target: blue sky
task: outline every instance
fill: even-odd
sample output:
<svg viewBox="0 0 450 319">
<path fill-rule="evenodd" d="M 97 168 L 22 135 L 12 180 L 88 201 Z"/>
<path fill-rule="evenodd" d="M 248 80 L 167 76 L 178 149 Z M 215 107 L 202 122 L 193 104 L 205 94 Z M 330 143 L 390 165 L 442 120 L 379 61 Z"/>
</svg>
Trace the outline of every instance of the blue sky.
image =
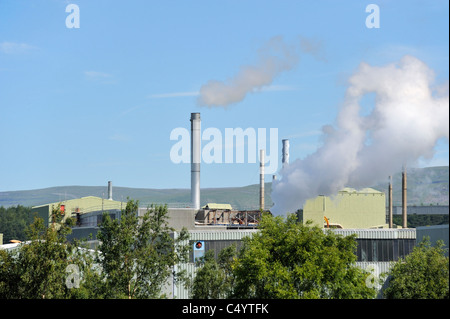
<svg viewBox="0 0 450 319">
<path fill-rule="evenodd" d="M 190 188 L 190 164 L 173 164 L 170 158 L 170 151 L 175 142 L 169 139 L 172 130 L 179 127 L 190 128 L 190 112 L 201 112 L 202 128 L 214 127 L 223 132 L 227 128 L 277 128 L 281 168 L 281 139 L 290 138 L 290 161 L 314 153 L 322 142 L 322 126 L 334 123 L 344 100 L 349 78 L 362 62 L 376 67 L 399 61 L 406 53 L 420 59 L 434 72 L 436 83 L 448 83 L 449 55 L 448 30 L 449 24 L 448 1 L 440 0 L 428 1 L 351 1 L 264 1 L 222 1 L 74 0 L 0 0 L 0 191 L 8 191 L 70 185 L 106 186 L 109 180 L 116 186 L 150 188 Z M 242 66 L 257 64 L 259 51 L 272 37 L 281 37 L 286 44 L 295 45 L 303 38 L 313 45 L 311 52 L 302 52 L 296 65 L 287 71 L 278 73 L 269 85 L 246 95 L 242 101 L 223 107 L 199 106 L 197 102 L 199 89 L 210 80 L 225 81 L 235 76 Z M 258 164 L 202 164 L 201 187 L 243 186 L 260 182 Z M 418 166 L 448 165 L 448 139 L 442 138 L 436 145 L 434 157 L 427 162 L 419 161 Z M 80 11 L 80 28 L 66 28 L 66 5 L 78 4 Z M 377 4 L 380 10 L 380 28 L 366 28 L 366 5 Z M 368 113 L 372 107 L 369 97 L 363 106 Z"/>
</svg>

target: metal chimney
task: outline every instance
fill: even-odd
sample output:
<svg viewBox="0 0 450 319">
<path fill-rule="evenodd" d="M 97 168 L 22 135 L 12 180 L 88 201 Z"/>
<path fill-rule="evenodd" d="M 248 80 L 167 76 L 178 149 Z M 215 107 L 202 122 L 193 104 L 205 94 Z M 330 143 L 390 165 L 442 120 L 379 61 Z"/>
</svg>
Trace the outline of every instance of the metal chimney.
<svg viewBox="0 0 450 319">
<path fill-rule="evenodd" d="M 112 195 L 112 182 L 110 181 L 108 181 L 108 200 L 113 200 Z"/>
<path fill-rule="evenodd" d="M 191 125 L 191 201 L 194 209 L 200 209 L 200 170 L 201 148 L 201 124 L 200 113 L 191 113 L 191 119 L 190 117 Z"/>
<path fill-rule="evenodd" d="M 393 206 L 392 187 L 392 176 L 389 176 L 389 182 L 388 199 L 388 203 L 389 221 L 389 228 L 393 228 Z"/>
<path fill-rule="evenodd" d="M 260 209 L 263 210 L 264 210 L 265 207 L 264 202 L 265 204 L 264 193 L 264 181 L 265 183 L 264 175 L 265 157 L 265 153 L 263 149 L 261 149 L 260 152 Z"/>
<path fill-rule="evenodd" d="M 282 142 L 282 167 L 285 167 L 288 163 L 289 165 L 289 140 L 287 139 L 283 139 Z"/>
<path fill-rule="evenodd" d="M 407 179 L 406 166 L 404 166 L 402 173 L 402 226 L 403 228 L 407 228 Z"/>
</svg>

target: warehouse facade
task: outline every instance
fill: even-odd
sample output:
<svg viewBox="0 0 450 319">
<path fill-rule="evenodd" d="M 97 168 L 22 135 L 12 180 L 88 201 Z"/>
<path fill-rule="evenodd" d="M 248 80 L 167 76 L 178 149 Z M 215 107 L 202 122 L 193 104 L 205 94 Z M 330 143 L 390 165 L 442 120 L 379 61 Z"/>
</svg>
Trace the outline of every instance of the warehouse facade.
<svg viewBox="0 0 450 319">
<path fill-rule="evenodd" d="M 341 228 L 342 229 L 355 228 L 359 229 L 364 228 L 385 228 L 389 226 L 386 223 L 386 201 L 385 194 L 371 188 L 367 188 L 357 191 L 352 188 L 344 188 L 335 195 L 331 197 L 323 195 L 307 200 L 303 207 L 298 214 L 299 220 L 304 223 L 308 221 L 312 221 L 314 225 L 321 227 Z"/>
<path fill-rule="evenodd" d="M 52 221 L 53 210 L 60 208 L 60 212 L 63 216 L 63 222 L 68 218 L 72 218 L 79 219 L 83 214 L 99 211 L 120 210 L 125 209 L 127 203 L 102 198 L 94 196 L 87 196 L 80 198 L 51 203 L 32 207 L 31 213 L 37 213 L 38 217 L 43 219 L 45 226 L 48 226 Z"/>
<path fill-rule="evenodd" d="M 381 275 L 389 271 L 393 261 L 397 261 L 410 253 L 413 249 L 416 243 L 416 229 L 323 229 L 324 232 L 331 231 L 343 236 L 356 235 L 357 248 L 355 265 L 370 272 L 374 278 L 385 279 Z M 221 249 L 228 247 L 234 244 L 238 249 L 242 246 L 244 238 L 252 235 L 259 231 L 256 229 L 238 230 L 215 229 L 211 229 L 193 230 L 189 231 L 190 237 L 184 244 L 190 245 L 192 248 L 189 258 L 189 263 L 181 264 L 176 266 L 176 270 L 185 270 L 193 279 L 197 269 L 195 259 L 201 257 L 209 250 L 213 249 L 216 257 Z M 171 281 L 166 288 L 167 295 L 173 298 L 184 299 L 190 298 L 188 290 L 182 284 Z M 379 297 L 381 297 L 381 293 L 384 282 L 376 287 L 379 291 Z M 202 247 L 199 252 L 198 246 Z M 201 246 L 196 244 L 201 242 Z"/>
</svg>

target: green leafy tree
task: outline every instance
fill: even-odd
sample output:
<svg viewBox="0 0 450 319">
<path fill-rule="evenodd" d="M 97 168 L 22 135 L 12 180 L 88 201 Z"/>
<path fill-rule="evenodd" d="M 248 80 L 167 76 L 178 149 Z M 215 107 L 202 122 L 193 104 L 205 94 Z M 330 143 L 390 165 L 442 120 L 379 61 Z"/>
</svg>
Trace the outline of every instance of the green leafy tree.
<svg viewBox="0 0 450 319">
<path fill-rule="evenodd" d="M 171 235 L 174 230 L 168 226 L 167 206 L 151 206 L 142 217 L 138 216 L 138 201 L 129 200 L 119 219 L 112 219 L 105 213 L 97 238 L 102 242 L 99 248 L 101 252 L 97 261 L 101 268 L 103 288 L 99 290 L 105 298 L 156 298 L 163 297 L 161 293 L 163 287 L 172 274 L 177 278 L 182 278 L 182 274 L 172 272 L 175 265 L 186 260 L 188 256 L 188 246 L 182 246 L 181 242 L 188 238 L 188 232 L 184 229 L 175 238 Z"/>
<path fill-rule="evenodd" d="M 387 287 L 383 293 L 384 297 L 388 299 L 449 299 L 449 256 L 445 257 L 444 245 L 442 241 L 438 241 L 435 246 L 431 245 L 429 238 L 426 238 L 417 245 L 409 255 L 395 263 L 389 273 L 390 277 L 388 278 L 389 282 Z"/>
<path fill-rule="evenodd" d="M 285 218 L 278 216 L 264 215 L 260 224 L 259 231 L 252 236 L 244 239 L 244 244 L 237 260 L 233 263 L 234 287 L 231 297 L 242 298 L 278 298 L 282 299 L 301 298 L 375 298 L 376 290 L 367 286 L 365 281 L 368 275 L 365 271 L 355 265 L 356 258 L 355 254 L 356 244 L 354 236 L 343 237 L 330 231 L 324 234 L 323 229 L 298 223 L 295 215 L 289 215 Z"/>
<path fill-rule="evenodd" d="M 33 222 L 33 218 L 30 207 L 27 207 L 20 205 L 5 208 L 2 205 L 0 208 L 0 231 L 3 235 L 3 239 L 4 243 L 6 243 L 13 239 L 22 241 L 26 240 L 26 228 Z"/>
<path fill-rule="evenodd" d="M 98 259 L 101 253 L 97 250 L 89 249 L 87 244 L 83 241 L 75 239 L 72 244 L 77 249 L 74 249 L 70 257 L 70 263 L 66 270 L 66 285 L 69 289 L 68 298 L 77 299 L 97 299 L 104 298 L 105 294 L 105 284 L 101 272 L 101 267 L 98 263 Z"/>
<path fill-rule="evenodd" d="M 191 290 L 192 298 L 197 299 L 213 299 L 226 298 L 231 295 L 233 289 L 234 279 L 232 272 L 232 264 L 236 256 L 236 249 L 235 245 L 233 245 L 223 249 L 219 252 L 218 260 L 215 259 L 215 255 L 213 250 L 208 250 L 205 255 L 197 264 L 199 268 L 196 273 Z"/>
<path fill-rule="evenodd" d="M 41 218 L 35 218 L 34 222 L 27 228 L 27 235 L 28 241 L 21 244 L 17 249 L 9 251 L 5 250 L 0 250 L 0 298 L 16 298 L 35 299 L 66 298 L 68 295 L 68 290 L 65 284 L 66 275 L 66 268 L 71 261 L 70 256 L 74 247 L 66 242 L 66 235 L 70 232 L 70 228 L 61 223 L 61 216 L 59 207 L 53 209 L 54 223 L 46 228 Z"/>
</svg>

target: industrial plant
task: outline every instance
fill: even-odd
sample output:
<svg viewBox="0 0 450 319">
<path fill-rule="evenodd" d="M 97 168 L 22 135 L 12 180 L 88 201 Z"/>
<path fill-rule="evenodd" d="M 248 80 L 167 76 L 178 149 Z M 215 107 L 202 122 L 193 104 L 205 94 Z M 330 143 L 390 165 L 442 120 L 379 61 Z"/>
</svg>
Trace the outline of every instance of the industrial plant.
<svg viewBox="0 0 450 319">
<path fill-rule="evenodd" d="M 299 222 L 305 223 L 309 221 L 327 231 L 331 231 L 344 235 L 356 234 L 358 244 L 357 263 L 361 268 L 374 270 L 376 276 L 388 271 L 392 262 L 410 253 L 415 245 L 424 235 L 431 236 L 435 230 L 432 226 L 425 229 L 407 228 L 407 176 L 405 168 L 402 174 L 402 225 L 394 225 L 393 220 L 394 211 L 392 203 L 392 182 L 389 182 L 389 188 L 387 202 L 385 193 L 369 188 L 358 190 L 351 188 L 344 188 L 332 196 L 321 195 L 307 200 L 303 207 L 296 212 Z M 260 170 L 259 189 L 259 209 L 251 210 L 237 210 L 227 203 L 201 203 L 201 120 L 200 113 L 191 113 L 190 121 L 191 127 L 191 203 L 186 207 L 168 207 L 169 225 L 176 231 L 173 235 L 185 228 L 189 231 L 190 237 L 188 244 L 192 247 L 190 262 L 177 266 L 192 274 L 196 272 L 195 260 L 213 248 L 216 254 L 222 249 L 235 243 L 239 249 L 243 238 L 257 232 L 262 213 L 266 212 L 270 213 L 270 207 L 266 207 L 264 194 L 265 190 L 265 149 L 259 150 L 259 166 Z M 52 222 L 52 210 L 58 205 L 65 218 L 73 218 L 76 222 L 70 238 L 88 239 L 93 248 L 97 245 L 96 235 L 102 220 L 103 213 L 107 212 L 113 218 L 120 218 L 121 212 L 126 206 L 125 202 L 113 200 L 112 182 L 108 182 L 108 199 L 91 196 L 57 202 L 33 207 L 32 211 L 38 213 L 47 224 Z M 189 298 L 187 289 L 174 281 L 167 283 L 167 293 L 173 298 Z M 282 139 L 282 168 L 289 166 L 289 139 Z M 435 231 L 442 232 L 448 248 L 448 225 Z M 142 217 L 148 208 L 140 207 L 137 213 Z M 203 244 L 195 246 L 199 241 Z"/>
</svg>

